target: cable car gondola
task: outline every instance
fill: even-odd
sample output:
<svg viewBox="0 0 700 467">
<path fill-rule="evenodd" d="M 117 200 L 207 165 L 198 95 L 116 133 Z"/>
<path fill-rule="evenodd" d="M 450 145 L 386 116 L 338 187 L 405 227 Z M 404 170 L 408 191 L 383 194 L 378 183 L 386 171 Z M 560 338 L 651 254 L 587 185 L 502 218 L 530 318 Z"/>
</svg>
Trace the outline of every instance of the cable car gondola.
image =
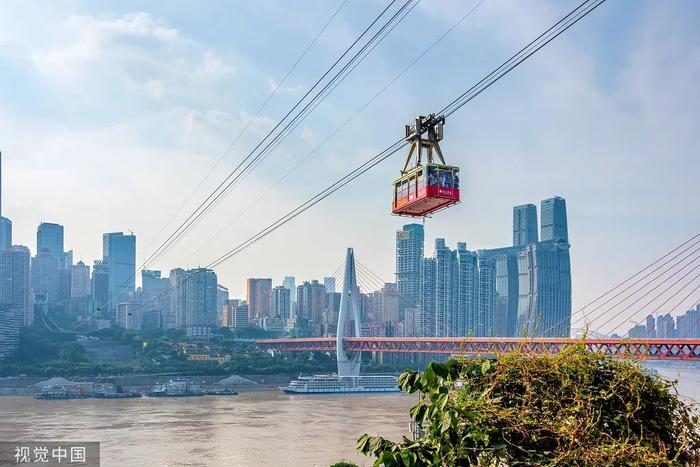
<svg viewBox="0 0 700 467">
<path fill-rule="evenodd" d="M 406 126 L 405 138 L 411 145 L 400 177 L 393 182 L 394 190 L 392 208 L 392 214 L 401 216 L 416 217 L 425 217 L 437 211 L 459 203 L 460 199 L 459 182 L 459 168 L 445 163 L 439 144 L 443 136 L 444 116 L 437 117 L 433 114 L 426 117 L 422 116 L 417 117 L 414 124 Z M 415 152 L 417 161 L 413 167 L 408 167 Z M 422 153 L 425 148 L 427 155 L 427 162 L 422 164 Z M 440 163 L 433 162 L 433 151 L 437 156 Z"/>
</svg>

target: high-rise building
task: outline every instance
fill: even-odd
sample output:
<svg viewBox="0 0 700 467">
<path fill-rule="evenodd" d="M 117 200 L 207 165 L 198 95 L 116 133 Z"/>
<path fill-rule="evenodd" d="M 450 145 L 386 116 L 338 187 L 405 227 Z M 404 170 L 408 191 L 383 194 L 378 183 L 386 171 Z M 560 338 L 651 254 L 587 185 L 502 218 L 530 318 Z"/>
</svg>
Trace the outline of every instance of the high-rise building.
<svg viewBox="0 0 700 467">
<path fill-rule="evenodd" d="M 168 278 L 161 277 L 161 271 L 157 270 L 147 270 L 145 269 L 141 271 L 141 292 L 139 297 L 139 301 L 143 316 L 143 326 L 146 328 L 171 328 L 175 327 L 173 322 L 167 320 L 171 317 L 170 312 L 170 300 L 171 294 L 168 293 L 170 286 L 170 282 Z"/>
<path fill-rule="evenodd" d="M 656 336 L 656 322 L 655 318 L 653 314 L 651 314 L 646 317 L 646 325 L 647 335 L 644 337 L 655 338 Z"/>
<path fill-rule="evenodd" d="M 245 301 L 241 301 L 236 308 L 234 318 L 233 328 L 241 328 L 250 326 L 250 322 L 249 307 Z"/>
<path fill-rule="evenodd" d="M 422 224 L 408 224 L 396 232 L 396 280 L 400 303 L 399 306 L 400 312 L 410 307 L 415 307 L 419 304 L 421 281 L 421 272 L 422 262 L 424 255 L 424 229 Z"/>
<path fill-rule="evenodd" d="M 519 282 L 517 253 L 513 251 L 496 255 L 494 259 L 495 273 L 495 286 L 493 330 L 493 336 L 506 337 L 514 336 L 518 337 L 516 327 L 517 319 Z"/>
<path fill-rule="evenodd" d="M 476 311 L 477 307 L 478 287 L 478 277 L 477 254 L 468 250 L 464 242 L 457 243 L 457 265 L 458 269 L 457 284 L 457 313 L 456 328 L 455 332 L 457 336 L 476 336 L 477 320 Z"/>
<path fill-rule="evenodd" d="M 313 336 L 321 336 L 323 329 L 323 315 L 326 308 L 326 301 L 327 295 L 325 287 L 316 280 L 309 282 L 305 282 L 297 287 L 297 327 L 309 330 Z"/>
<path fill-rule="evenodd" d="M 187 270 L 187 279 L 185 285 L 187 289 L 187 303 L 185 311 L 185 327 L 188 336 L 197 337 L 209 337 L 214 329 L 217 325 L 218 311 L 217 306 L 217 276 L 213 270 L 202 268 Z"/>
<path fill-rule="evenodd" d="M 447 247 L 443 239 L 436 239 L 434 258 L 422 259 L 419 304 L 423 321 L 432 315 L 432 329 L 423 329 L 424 335 L 441 337 L 458 336 L 488 337 L 493 336 L 569 336 L 571 311 L 571 279 L 565 203 L 561 197 L 542 201 L 542 213 L 550 218 L 543 222 L 542 241 L 537 241 L 537 222 L 535 205 L 515 206 L 513 232 L 514 246 L 472 252 L 466 249 L 466 244 L 458 242 L 456 251 Z M 411 237 L 400 230 L 397 234 L 397 255 L 406 249 L 402 237 Z M 397 279 L 401 279 L 400 268 L 401 260 L 397 257 Z M 415 311 L 411 317 L 415 321 Z"/>
<path fill-rule="evenodd" d="M 0 313 L 8 313 L 12 315 L 6 318 L 11 326 L 16 318 L 18 325 L 30 326 L 33 322 L 34 313 L 31 289 L 30 258 L 30 253 L 28 248 L 24 246 L 13 246 L 7 249 L 0 249 L 0 303 L 4 308 Z"/>
<path fill-rule="evenodd" d="M 384 322 L 389 323 L 394 323 L 390 327 L 396 325 L 400 319 L 399 300 L 399 295 L 396 283 L 385 283 L 381 291 L 382 303 L 382 313 Z"/>
<path fill-rule="evenodd" d="M 2 177 L 1 173 L 2 169 L 2 154 L 0 151 L 0 249 L 6 249 L 12 247 L 12 224 L 11 220 L 7 218 L 2 216 Z"/>
<path fill-rule="evenodd" d="M 557 196 L 555 197 L 546 199 L 541 201 L 541 241 L 546 241 L 550 240 L 568 242 L 568 229 L 567 222 L 566 203 L 563 198 Z"/>
<path fill-rule="evenodd" d="M 286 276 L 283 280 L 283 286 L 290 291 L 290 308 L 288 314 L 289 318 L 294 318 L 294 312 L 296 301 L 296 292 L 295 277 L 291 276 Z"/>
<path fill-rule="evenodd" d="M 131 330 L 137 330 L 141 329 L 142 313 L 142 308 L 133 302 L 124 302 L 116 304 L 116 319 L 117 325 L 123 328 Z"/>
<path fill-rule="evenodd" d="M 524 204 L 526 205 L 515 206 L 513 209 L 513 245 L 515 246 L 526 245 L 531 243 L 535 243 L 538 241 L 537 218 L 536 206 L 532 204 Z"/>
<path fill-rule="evenodd" d="M 71 299 L 87 297 L 91 294 L 90 273 L 90 266 L 85 265 L 85 262 L 80 261 L 71 267 L 71 282 L 70 280 L 71 288 Z"/>
<path fill-rule="evenodd" d="M 336 290 L 336 281 L 335 277 L 324 277 L 323 282 L 327 293 L 334 293 Z"/>
<path fill-rule="evenodd" d="M 267 316 L 271 316 L 272 304 L 272 280 L 268 278 L 249 278 L 247 281 L 247 295 L 246 299 L 249 309 L 249 314 L 251 321 L 258 320 Z"/>
<path fill-rule="evenodd" d="M 422 335 L 426 337 L 434 337 L 436 324 L 436 292 L 435 288 L 436 280 L 436 258 L 424 258 L 422 262 L 421 275 L 421 283 L 420 306 L 426 319 L 424 320 L 425 325 L 422 331 Z"/>
<path fill-rule="evenodd" d="M 288 314 L 290 309 L 291 297 L 290 290 L 283 286 L 278 286 L 272 289 L 272 316 L 284 320 L 291 318 Z"/>
<path fill-rule="evenodd" d="M 228 327 L 230 328 L 235 327 L 235 318 L 236 310 L 241 303 L 241 299 L 228 299 L 222 308 L 221 312 L 220 325 L 223 327 Z M 246 321 L 247 319 L 247 312 L 246 314 Z"/>
<path fill-rule="evenodd" d="M 665 314 L 657 317 L 656 322 L 656 337 L 660 339 L 666 339 L 675 337 L 675 325 L 673 317 L 669 314 Z"/>
<path fill-rule="evenodd" d="M 217 312 L 220 313 L 223 307 L 229 299 L 229 292 L 228 288 L 220 284 L 217 284 Z"/>
<path fill-rule="evenodd" d="M 166 329 L 171 328 L 178 328 L 182 329 L 186 328 L 186 311 L 188 300 L 188 289 L 186 285 L 188 274 L 184 269 L 177 268 L 170 271 L 169 276 L 170 288 L 174 289 L 170 299 L 170 309 L 165 321 L 164 326 Z"/>
<path fill-rule="evenodd" d="M 109 267 L 110 281 L 110 303 L 114 304 L 127 301 L 135 289 L 136 236 L 132 234 L 126 235 L 122 232 L 103 233 L 103 261 Z"/>
<path fill-rule="evenodd" d="M 516 329 L 516 334 L 530 337 L 569 337 L 571 324 L 571 277 L 569 253 L 569 243 L 549 240 L 529 245 L 522 251 L 518 253 L 519 295 Z"/>
<path fill-rule="evenodd" d="M 96 313 L 103 318 L 108 316 L 107 311 L 109 310 L 104 310 L 110 295 L 110 279 L 109 268 L 107 264 L 101 260 L 95 260 L 93 266 L 91 285 L 92 289 L 92 295 Z"/>
<path fill-rule="evenodd" d="M 436 337 L 448 337 L 456 335 L 457 313 L 457 284 L 458 272 L 456 252 L 447 247 L 444 239 L 438 238 L 435 241 L 435 251 L 434 255 L 435 259 L 435 324 Z"/>
<path fill-rule="evenodd" d="M 57 306 L 63 303 L 64 294 L 63 294 L 61 278 L 64 264 L 62 256 L 60 259 L 52 254 L 47 248 L 43 248 L 32 258 L 31 265 L 31 282 L 33 295 L 50 306 Z"/>
<path fill-rule="evenodd" d="M 0 217 L 0 248 L 9 248 L 12 244 L 12 224 L 11 220 L 5 217 Z"/>
<path fill-rule="evenodd" d="M 19 346 L 19 334 L 22 323 L 22 318 L 21 313 L 18 307 L 0 303 L 0 361 L 7 360 L 15 355 Z"/>
<path fill-rule="evenodd" d="M 38 226 L 37 233 L 37 254 L 45 250 L 49 252 L 53 257 L 61 260 L 61 267 L 64 268 L 63 264 L 64 258 L 64 226 L 54 223 L 43 222 Z"/>
</svg>

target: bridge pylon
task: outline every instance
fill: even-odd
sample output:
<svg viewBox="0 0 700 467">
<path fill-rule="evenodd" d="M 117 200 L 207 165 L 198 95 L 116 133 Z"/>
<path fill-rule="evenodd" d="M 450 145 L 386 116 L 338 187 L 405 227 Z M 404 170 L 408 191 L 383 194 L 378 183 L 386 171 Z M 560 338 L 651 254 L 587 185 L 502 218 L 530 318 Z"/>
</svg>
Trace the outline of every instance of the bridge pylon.
<svg viewBox="0 0 700 467">
<path fill-rule="evenodd" d="M 343 338 L 348 337 L 361 337 L 361 331 L 360 295 L 356 277 L 354 254 L 353 248 L 347 248 L 345 264 L 345 270 L 338 318 L 336 340 L 336 348 L 338 372 L 338 376 L 359 376 L 361 363 L 361 352 L 348 353 L 345 351 Z M 354 331 L 354 336 L 345 336 L 347 319 L 353 319 L 354 323 L 353 329 Z"/>
</svg>

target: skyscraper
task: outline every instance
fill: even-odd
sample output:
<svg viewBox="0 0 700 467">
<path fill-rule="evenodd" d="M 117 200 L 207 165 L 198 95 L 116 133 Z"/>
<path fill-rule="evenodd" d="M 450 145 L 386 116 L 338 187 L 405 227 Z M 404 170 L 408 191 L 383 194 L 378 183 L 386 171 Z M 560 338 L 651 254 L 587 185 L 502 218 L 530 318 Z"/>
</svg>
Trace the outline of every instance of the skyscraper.
<svg viewBox="0 0 700 467">
<path fill-rule="evenodd" d="M 555 197 L 546 199 L 541 201 L 541 241 L 546 241 L 551 240 L 568 242 L 568 232 L 566 208 L 566 201 L 562 198 L 557 196 Z"/>
<path fill-rule="evenodd" d="M 4 306 L 5 313 L 14 313 L 13 317 L 17 319 L 18 324 L 28 326 L 32 324 L 34 317 L 30 278 L 30 253 L 28 248 L 24 246 L 13 246 L 7 249 L 0 249 L 0 305 Z"/>
<path fill-rule="evenodd" d="M 12 224 L 11 220 L 5 217 L 0 217 L 0 248 L 9 248 L 12 244 Z"/>
<path fill-rule="evenodd" d="M 289 318 L 294 317 L 294 306 L 296 302 L 296 292 L 295 277 L 291 276 L 286 276 L 283 280 L 283 286 L 289 290 L 290 290 L 290 308 L 288 314 Z"/>
<path fill-rule="evenodd" d="M 197 337 L 208 337 L 217 324 L 218 313 L 217 306 L 217 276 L 213 270 L 202 268 L 187 270 L 188 277 L 185 286 L 187 289 L 187 303 L 185 311 L 185 327 L 188 336 Z"/>
<path fill-rule="evenodd" d="M 37 254 L 45 250 L 49 252 L 53 257 L 61 260 L 61 264 L 63 269 L 64 253 L 64 226 L 54 223 L 43 222 L 38 226 L 37 233 Z"/>
<path fill-rule="evenodd" d="M 477 254 L 466 249 L 466 243 L 461 242 L 457 244 L 457 260 L 458 266 L 457 289 L 457 319 L 455 332 L 457 336 L 476 336 L 476 313 L 478 290 L 478 277 Z"/>
<path fill-rule="evenodd" d="M 422 262 L 424 255 L 424 229 L 422 224 L 408 224 L 396 232 L 396 278 L 399 297 L 399 308 L 402 313 L 407 308 L 418 306 L 419 301 L 421 282 L 421 272 Z"/>
<path fill-rule="evenodd" d="M 12 245 L 12 222 L 7 218 L 2 216 L 2 177 L 1 173 L 2 169 L 2 154 L 0 151 L 0 249 L 6 248 L 10 248 Z"/>
<path fill-rule="evenodd" d="M 184 269 L 178 268 L 169 271 L 169 278 L 170 286 L 173 290 L 170 300 L 170 310 L 167 315 L 164 325 L 167 328 L 177 328 L 184 329 L 186 326 L 186 309 L 188 301 L 188 289 L 186 285 L 188 274 Z"/>
<path fill-rule="evenodd" d="M 94 261 L 92 276 L 92 295 L 95 308 L 95 311 L 103 318 L 107 316 L 107 310 L 102 311 L 109 299 L 110 291 L 110 279 L 109 268 L 107 264 L 99 259 Z"/>
<path fill-rule="evenodd" d="M 81 298 L 89 296 L 91 292 L 90 289 L 90 267 L 86 265 L 80 260 L 77 264 L 72 266 L 71 271 L 71 298 Z"/>
<path fill-rule="evenodd" d="M 135 289 L 135 270 L 136 248 L 136 238 L 133 234 L 125 235 L 121 232 L 103 233 L 103 261 L 109 267 L 110 281 L 110 303 L 113 307 L 118 303 L 128 300 L 130 295 Z"/>
<path fill-rule="evenodd" d="M 63 257 L 59 258 L 53 255 L 50 250 L 46 248 L 42 248 L 32 259 L 31 264 L 31 283 L 34 296 L 39 298 L 49 306 L 57 306 L 63 304 L 63 298 L 61 283 L 61 274 L 64 269 Z"/>
<path fill-rule="evenodd" d="M 327 295 L 325 287 L 316 280 L 309 282 L 305 282 L 297 287 L 297 326 L 304 329 L 308 330 L 312 335 L 317 336 L 321 335 L 323 330 L 323 314 L 326 308 L 326 301 Z"/>
<path fill-rule="evenodd" d="M 247 301 L 249 309 L 249 316 L 252 321 L 261 319 L 265 317 L 271 316 L 272 302 L 272 280 L 269 278 L 249 278 L 247 281 Z"/>
<path fill-rule="evenodd" d="M 169 279 L 161 277 L 161 271 L 157 270 L 147 270 L 145 269 L 141 271 L 141 293 L 139 297 L 140 307 L 143 313 L 144 328 L 170 328 L 175 327 L 173 322 L 168 320 L 170 316 L 170 299 L 172 295 L 168 293 L 170 286 Z"/>
<path fill-rule="evenodd" d="M 324 287 L 326 288 L 326 292 L 329 293 L 334 293 L 336 290 L 336 281 L 335 277 L 324 277 Z"/>
<path fill-rule="evenodd" d="M 424 325 L 421 331 L 421 335 L 425 337 L 435 337 L 436 314 L 435 301 L 436 293 L 435 289 L 436 277 L 436 258 L 425 258 L 422 260 L 421 275 L 420 307 L 423 313 L 424 321 Z"/>
<path fill-rule="evenodd" d="M 529 337 L 569 337 L 571 324 L 571 278 L 569 252 L 569 243 L 549 240 L 529 245 L 522 251 L 518 253 L 519 297 L 516 328 L 517 335 L 524 334 Z"/>
<path fill-rule="evenodd" d="M 435 251 L 434 255 L 435 259 L 435 333 L 435 337 L 450 337 L 456 335 L 457 315 L 457 282 L 458 276 L 457 257 L 456 252 L 447 247 L 444 239 L 438 238 L 435 241 Z"/>
<path fill-rule="evenodd" d="M 278 286 L 272 289 L 272 316 L 286 320 L 290 317 L 288 314 L 290 309 L 291 297 L 290 290 L 283 286 Z"/>
<path fill-rule="evenodd" d="M 536 206 L 532 204 L 524 204 L 526 205 L 515 206 L 513 209 L 513 245 L 518 246 L 538 242 L 537 219 L 537 215 Z"/>
</svg>

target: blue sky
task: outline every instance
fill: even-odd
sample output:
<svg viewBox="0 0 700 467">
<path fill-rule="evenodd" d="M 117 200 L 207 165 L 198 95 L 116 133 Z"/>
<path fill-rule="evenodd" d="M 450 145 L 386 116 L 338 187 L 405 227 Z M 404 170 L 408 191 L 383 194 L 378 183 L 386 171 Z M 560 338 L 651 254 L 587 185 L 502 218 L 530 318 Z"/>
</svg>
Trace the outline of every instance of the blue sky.
<svg viewBox="0 0 700 467">
<path fill-rule="evenodd" d="M 66 247 L 89 264 L 101 254 L 101 233 L 129 229 L 138 235 L 138 261 L 146 258 L 175 226 L 163 227 L 211 168 L 339 4 L 335 1 L 261 2 L 51 2 L 7 1 L 0 3 L 0 142 L 4 157 L 3 214 L 13 219 L 15 242 L 35 248 L 36 225 L 43 220 L 66 225 Z M 464 240 L 472 250 L 510 244 L 512 206 L 559 195 L 567 199 L 572 247 L 574 310 L 700 230 L 698 199 L 700 96 L 700 4 L 691 0 L 653 1 L 611 0 L 447 121 L 443 150 L 449 162 L 462 168 L 463 203 L 426 221 L 428 253 L 436 236 L 445 237 L 450 245 Z M 289 177 L 250 209 L 245 208 L 370 98 L 477 2 L 423 0 L 351 76 L 237 189 L 152 268 L 203 266 L 402 136 L 403 126 L 415 115 L 440 109 L 578 3 L 570 1 L 487 0 L 439 45 Z M 358 259 L 389 281 L 394 274 L 394 233 L 405 221 L 389 215 L 390 184 L 400 169 L 402 155 L 396 155 L 329 199 L 217 269 L 221 282 L 241 297 L 246 277 L 295 275 L 302 281 L 332 273 L 342 260 L 345 246 L 355 246 Z M 298 67 L 177 218 L 181 219 L 205 196 L 306 90 L 384 6 L 383 2 L 349 0 Z"/>
</svg>

